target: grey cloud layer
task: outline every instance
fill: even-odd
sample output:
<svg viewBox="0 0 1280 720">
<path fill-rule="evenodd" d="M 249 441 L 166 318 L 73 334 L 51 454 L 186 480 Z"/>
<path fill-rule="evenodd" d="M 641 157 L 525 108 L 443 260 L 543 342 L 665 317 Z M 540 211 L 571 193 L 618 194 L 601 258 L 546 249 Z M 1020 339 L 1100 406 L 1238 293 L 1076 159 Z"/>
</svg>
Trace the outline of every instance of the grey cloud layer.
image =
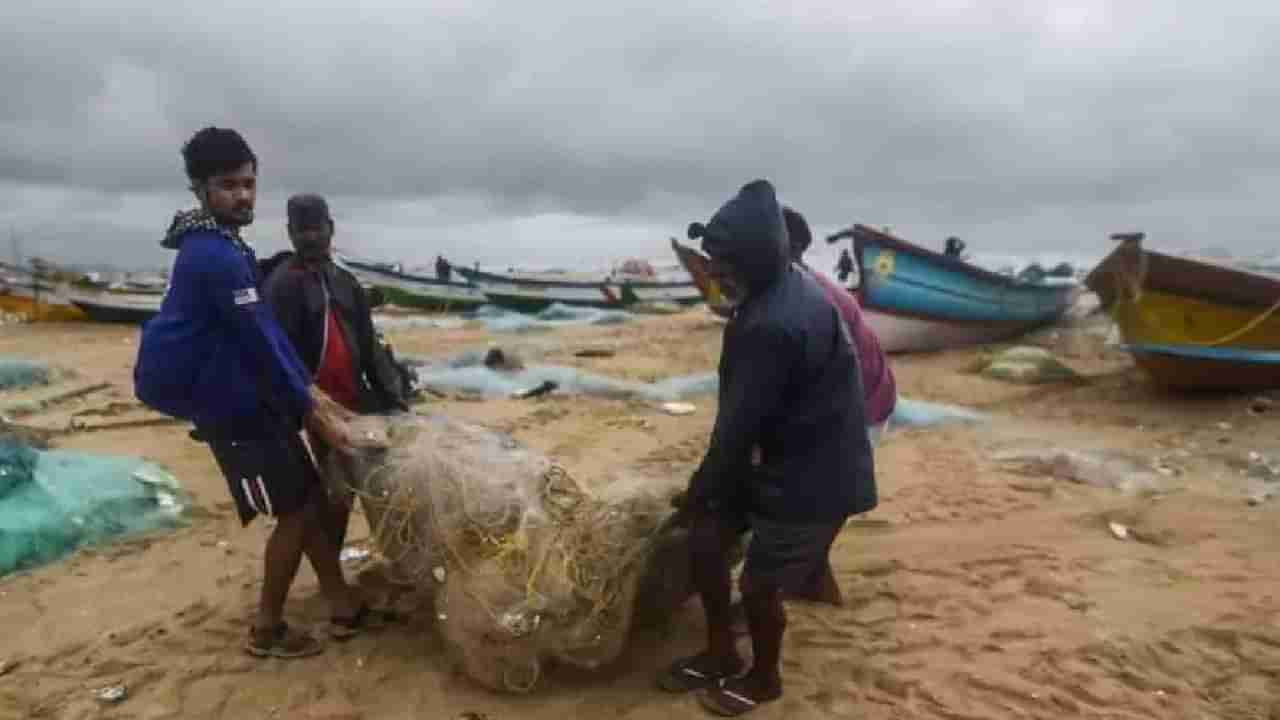
<svg viewBox="0 0 1280 720">
<path fill-rule="evenodd" d="M 1177 242 L 1194 243 L 1205 233 L 1229 233 L 1262 250 L 1274 225 L 1266 196 L 1280 189 L 1280 92 L 1266 73 L 1280 48 L 1278 13 L 1265 3 L 1082 2 L 1070 7 L 1058 2 L 921 3 L 915 8 L 846 9 L 862 3 L 773 3 L 655 8 L 652 3 L 434 4 L 431 10 L 375 2 L 337 12 L 287 2 L 264 9 L 245 3 L 76 6 L 56 3 L 0 10 L 0 93 L 21 101 L 0 104 L 0 181 L 75 198 L 70 207 L 87 225 L 102 209 L 79 210 L 82 199 L 122 199 L 119 226 L 163 225 L 140 215 L 138 196 L 183 199 L 177 148 L 190 132 L 210 122 L 245 131 L 263 160 L 263 184 L 282 192 L 307 188 L 340 196 L 351 216 L 373 225 L 460 227 L 480 213 L 515 219 L 553 212 L 671 229 L 708 212 L 746 179 L 766 175 L 821 225 L 866 218 L 929 236 L 976 233 L 992 244 L 1026 248 L 1059 236 L 1099 242 L 1108 230 L 1140 224 Z M 588 243 L 587 231 L 547 242 Z M 0 202 L 0 222 L 17 217 Z M 460 203 L 466 216 L 445 216 Z"/>
</svg>

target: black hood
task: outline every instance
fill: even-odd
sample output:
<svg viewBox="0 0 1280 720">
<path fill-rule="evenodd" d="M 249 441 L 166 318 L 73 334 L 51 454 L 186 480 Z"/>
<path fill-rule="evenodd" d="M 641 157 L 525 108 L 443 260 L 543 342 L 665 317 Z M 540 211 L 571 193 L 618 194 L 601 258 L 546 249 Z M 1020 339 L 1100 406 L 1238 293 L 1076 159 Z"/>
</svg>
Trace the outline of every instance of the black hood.
<svg viewBox="0 0 1280 720">
<path fill-rule="evenodd" d="M 748 294 L 755 295 L 768 288 L 784 273 L 790 262 L 790 248 L 781 208 L 776 198 L 774 187 L 766 180 L 756 180 L 742 187 L 738 194 L 723 205 L 706 225 L 695 223 L 689 227 L 689 238 L 702 238 L 702 248 L 709 256 L 724 261 L 739 273 L 748 286 Z"/>
</svg>

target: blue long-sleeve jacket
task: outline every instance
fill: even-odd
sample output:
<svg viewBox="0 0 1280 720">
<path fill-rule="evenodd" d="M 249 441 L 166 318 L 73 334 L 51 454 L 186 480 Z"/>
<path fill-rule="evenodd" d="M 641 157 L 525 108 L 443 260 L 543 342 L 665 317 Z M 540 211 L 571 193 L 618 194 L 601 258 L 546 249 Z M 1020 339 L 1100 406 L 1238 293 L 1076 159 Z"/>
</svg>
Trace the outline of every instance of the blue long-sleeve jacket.
<svg viewBox="0 0 1280 720">
<path fill-rule="evenodd" d="M 168 291 L 159 314 L 145 325 L 134 374 L 136 395 L 144 404 L 167 415 L 192 421 L 198 428 L 215 432 L 251 432 L 265 421 L 285 422 L 297 428 L 312 406 L 309 375 L 261 294 L 256 260 L 249 248 L 215 231 L 200 228 L 181 235 Z"/>
</svg>

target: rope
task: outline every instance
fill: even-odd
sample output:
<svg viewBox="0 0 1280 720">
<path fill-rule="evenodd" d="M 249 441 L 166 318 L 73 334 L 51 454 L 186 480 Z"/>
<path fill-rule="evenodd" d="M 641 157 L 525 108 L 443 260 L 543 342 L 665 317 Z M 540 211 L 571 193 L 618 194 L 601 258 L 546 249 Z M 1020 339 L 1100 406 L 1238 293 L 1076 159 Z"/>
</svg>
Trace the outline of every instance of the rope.
<svg viewBox="0 0 1280 720">
<path fill-rule="evenodd" d="M 1171 336 L 1175 336 L 1179 334 L 1169 332 L 1152 313 L 1145 312 L 1139 303 L 1144 293 L 1143 284 L 1147 276 L 1149 261 L 1147 254 L 1140 252 L 1137 272 L 1129 273 L 1117 273 L 1116 281 L 1127 285 L 1128 292 L 1119 292 L 1118 303 L 1128 302 L 1147 324 Z M 1225 345 L 1247 334 L 1265 322 L 1280 309 L 1280 300 L 1277 300 L 1274 304 L 1240 328 L 1212 341 L 1203 341 L 1186 338 L 1185 343 L 1205 347 L 1215 347 Z"/>
<path fill-rule="evenodd" d="M 1243 336 L 1257 328 L 1280 310 L 1280 299 L 1273 305 L 1252 319 L 1240 328 L 1214 340 L 1208 341 L 1185 338 L 1186 344 L 1208 347 L 1215 347 L 1227 344 Z M 1122 302 L 1128 302 L 1146 323 L 1166 334 L 1177 337 L 1178 333 L 1169 332 L 1153 313 L 1144 311 L 1139 302 L 1142 293 L 1137 293 L 1132 299 L 1122 296 Z"/>
</svg>

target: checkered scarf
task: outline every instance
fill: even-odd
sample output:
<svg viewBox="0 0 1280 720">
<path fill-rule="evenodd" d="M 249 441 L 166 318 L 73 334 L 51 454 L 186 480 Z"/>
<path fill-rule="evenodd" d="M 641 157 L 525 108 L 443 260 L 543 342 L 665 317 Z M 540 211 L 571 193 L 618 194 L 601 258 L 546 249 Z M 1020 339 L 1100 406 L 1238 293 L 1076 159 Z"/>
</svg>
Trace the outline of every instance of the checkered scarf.
<svg viewBox="0 0 1280 720">
<path fill-rule="evenodd" d="M 182 237 L 191 231 L 210 231 L 220 234 L 238 245 L 248 247 L 241 236 L 238 228 L 221 224 L 210 214 L 202 208 L 177 212 L 161 243 L 162 247 L 169 249 L 178 249 L 182 243 Z"/>
</svg>

